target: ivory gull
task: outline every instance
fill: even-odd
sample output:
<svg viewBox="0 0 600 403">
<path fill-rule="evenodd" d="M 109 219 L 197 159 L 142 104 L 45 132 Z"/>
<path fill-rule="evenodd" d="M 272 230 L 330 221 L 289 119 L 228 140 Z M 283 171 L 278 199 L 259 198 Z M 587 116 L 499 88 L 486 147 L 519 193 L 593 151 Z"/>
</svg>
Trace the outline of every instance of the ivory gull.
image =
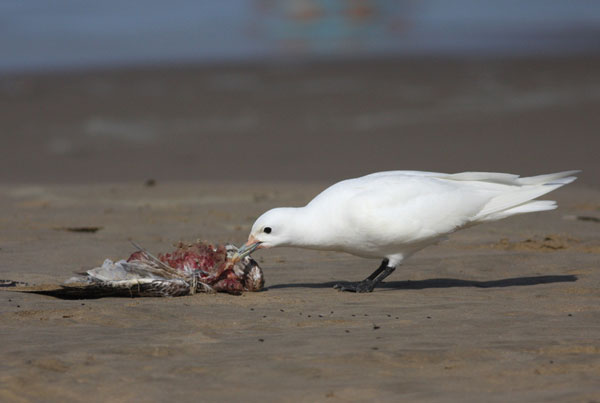
<svg viewBox="0 0 600 403">
<path fill-rule="evenodd" d="M 451 174 L 415 171 L 387 171 L 339 182 L 324 190 L 303 208 L 277 208 L 267 211 L 257 219 L 252 228 L 247 242 L 240 250 L 240 256 L 244 256 L 258 248 L 286 246 L 345 252 L 362 257 L 383 259 L 382 263 L 370 276 L 359 282 L 347 284 L 336 284 L 335 288 L 347 291 L 368 292 L 394 271 L 401 262 L 420 249 L 438 242 L 454 231 L 480 223 L 502 219 L 517 214 L 550 210 L 557 207 L 556 202 L 535 199 L 575 180 L 574 174 L 580 171 L 569 171 L 522 178 L 517 175 L 504 173 L 470 172 Z"/>
</svg>

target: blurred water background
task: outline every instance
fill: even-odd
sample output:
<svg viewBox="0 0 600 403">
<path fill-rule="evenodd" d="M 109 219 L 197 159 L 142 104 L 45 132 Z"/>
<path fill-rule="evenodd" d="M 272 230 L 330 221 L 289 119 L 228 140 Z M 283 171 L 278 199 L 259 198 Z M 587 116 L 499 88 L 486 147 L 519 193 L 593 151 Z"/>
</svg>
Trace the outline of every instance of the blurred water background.
<svg viewBox="0 0 600 403">
<path fill-rule="evenodd" d="M 56 70 L 153 64 L 207 63 L 228 61 L 295 60 L 322 58 L 434 55 L 477 56 L 567 55 L 600 52 L 600 2 L 585 0 L 453 0 L 232 0 L 210 1 L 184 0 L 114 0 L 92 1 L 70 0 L 1 0 L 0 5 L 0 72 Z"/>
</svg>

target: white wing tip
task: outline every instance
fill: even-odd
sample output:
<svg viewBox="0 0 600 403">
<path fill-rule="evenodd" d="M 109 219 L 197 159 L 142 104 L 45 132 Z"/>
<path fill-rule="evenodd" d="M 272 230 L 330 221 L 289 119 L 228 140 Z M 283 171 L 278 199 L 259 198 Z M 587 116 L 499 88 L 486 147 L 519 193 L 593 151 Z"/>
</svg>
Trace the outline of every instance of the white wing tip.
<svg viewBox="0 0 600 403">
<path fill-rule="evenodd" d="M 563 185 L 571 183 L 577 179 L 577 177 L 572 175 L 574 175 L 581 172 L 581 170 L 569 170 L 555 173 L 521 178 L 517 181 L 522 185 Z"/>
</svg>

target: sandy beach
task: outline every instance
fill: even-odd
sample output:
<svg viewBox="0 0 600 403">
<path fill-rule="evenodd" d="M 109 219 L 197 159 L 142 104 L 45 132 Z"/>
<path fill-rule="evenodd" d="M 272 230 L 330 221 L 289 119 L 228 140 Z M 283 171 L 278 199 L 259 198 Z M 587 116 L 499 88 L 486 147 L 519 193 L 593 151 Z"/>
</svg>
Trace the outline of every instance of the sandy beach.
<svg viewBox="0 0 600 403">
<path fill-rule="evenodd" d="M 21 291 L 25 284 L 0 287 L 0 401 L 307 401 L 393 401 L 600 402 L 600 270 L 600 166 L 597 159 L 600 140 L 600 59 L 558 59 L 554 60 L 474 61 L 432 60 L 231 67 L 179 68 L 0 77 L 0 122 L 5 146 L 0 149 L 0 278 L 39 287 L 54 286 L 78 272 L 101 264 L 105 258 L 126 258 L 133 250 L 130 239 L 155 252 L 167 250 L 178 240 L 243 243 L 255 218 L 270 207 L 303 205 L 330 183 L 348 177 L 385 169 L 416 169 L 442 171 L 485 170 L 531 175 L 570 169 L 583 169 L 580 180 L 549 195 L 560 204 L 556 211 L 520 216 L 458 232 L 446 242 L 416 254 L 371 294 L 342 293 L 331 288 L 336 281 L 364 279 L 379 263 L 342 254 L 281 248 L 253 254 L 265 271 L 266 291 L 238 296 L 202 294 L 176 298 L 65 300 Z M 84 227 L 90 232 L 68 230 Z"/>
<path fill-rule="evenodd" d="M 229 400 L 336 401 L 398 400 L 461 401 L 594 401 L 598 399 L 600 309 L 597 289 L 600 284 L 598 222 L 574 217 L 599 217 L 600 191 L 575 185 L 555 193 L 561 208 L 551 213 L 523 216 L 457 233 L 446 243 L 423 251 L 400 268 L 383 286 L 371 294 L 340 293 L 331 288 L 335 281 L 361 279 L 378 263 L 335 253 L 283 249 L 254 253 L 265 271 L 267 291 L 239 296 L 203 294 L 177 298 L 63 300 L 2 288 L 1 321 L 2 342 L 1 401 L 78 401 L 85 395 L 93 401 Z M 73 272 L 101 264 L 104 258 L 123 258 L 132 251 L 131 238 L 153 251 L 167 250 L 174 241 L 202 239 L 242 243 L 255 215 L 273 205 L 300 205 L 318 190 L 319 185 L 226 185 L 183 183 L 146 187 L 141 184 L 78 186 L 5 186 L 2 190 L 2 278 L 43 285 L 70 277 Z M 96 233 L 70 232 L 67 227 L 99 227 Z"/>
</svg>

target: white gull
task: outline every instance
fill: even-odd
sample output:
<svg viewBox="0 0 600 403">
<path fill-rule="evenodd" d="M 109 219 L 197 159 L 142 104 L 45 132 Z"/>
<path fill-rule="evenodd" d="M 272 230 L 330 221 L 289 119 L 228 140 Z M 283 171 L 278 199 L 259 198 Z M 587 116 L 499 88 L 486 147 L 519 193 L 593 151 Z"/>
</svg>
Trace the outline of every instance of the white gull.
<svg viewBox="0 0 600 403">
<path fill-rule="evenodd" d="M 339 182 L 324 190 L 303 208 L 277 208 L 267 211 L 257 219 L 253 226 L 247 242 L 240 251 L 241 256 L 246 255 L 256 249 L 283 246 L 346 252 L 360 257 L 383 259 L 379 268 L 363 281 L 347 284 L 339 284 L 334 287 L 343 290 L 361 292 L 369 292 L 393 271 L 405 259 L 422 248 L 438 242 L 454 231 L 480 223 L 502 219 L 517 214 L 550 210 L 557 208 L 556 201 L 533 200 L 575 180 L 574 174 L 580 171 L 569 171 L 523 178 L 508 173 L 466 172 L 454 174 L 414 171 L 387 171 Z"/>
</svg>

